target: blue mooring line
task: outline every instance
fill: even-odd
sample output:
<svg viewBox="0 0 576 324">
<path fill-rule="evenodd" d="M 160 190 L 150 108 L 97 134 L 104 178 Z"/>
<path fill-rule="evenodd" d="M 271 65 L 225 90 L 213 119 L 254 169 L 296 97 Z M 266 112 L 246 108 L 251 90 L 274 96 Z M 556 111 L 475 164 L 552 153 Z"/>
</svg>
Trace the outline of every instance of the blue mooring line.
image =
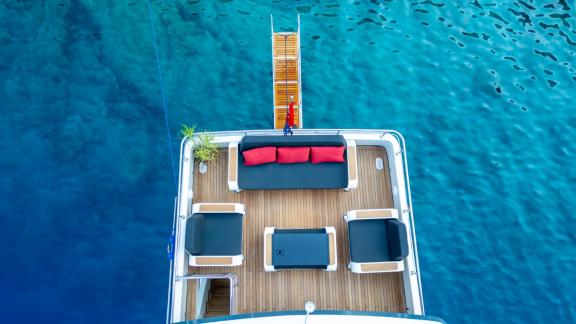
<svg viewBox="0 0 576 324">
<path fill-rule="evenodd" d="M 161 69 L 159 53 L 156 36 L 155 27 L 152 15 L 152 10 L 150 0 L 147 0 L 147 9 L 149 17 L 151 30 L 153 38 L 153 43 L 155 52 L 156 64 L 159 79 L 163 110 L 164 112 L 165 126 L 167 133 L 168 143 L 170 156 L 172 167 L 172 171 L 174 184 L 177 190 L 178 185 L 175 165 L 173 148 L 172 143 L 172 138 L 168 120 L 167 103 L 165 92 L 163 75 Z"/>
<path fill-rule="evenodd" d="M 174 230 L 169 239 L 169 244 L 170 248 L 168 252 L 168 258 L 169 260 L 173 260 L 174 258 L 174 253 L 175 239 L 175 235 Z"/>
</svg>

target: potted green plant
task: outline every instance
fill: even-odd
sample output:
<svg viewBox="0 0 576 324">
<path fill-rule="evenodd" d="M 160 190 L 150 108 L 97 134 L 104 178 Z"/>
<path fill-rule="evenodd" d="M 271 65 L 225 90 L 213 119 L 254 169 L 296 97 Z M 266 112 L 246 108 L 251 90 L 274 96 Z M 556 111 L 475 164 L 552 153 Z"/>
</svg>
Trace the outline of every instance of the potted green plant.
<svg viewBox="0 0 576 324">
<path fill-rule="evenodd" d="M 205 173 L 207 169 L 207 165 L 206 163 L 214 161 L 218 158 L 218 146 L 212 142 L 215 137 L 211 134 L 204 133 L 200 134 L 196 134 L 196 126 L 190 126 L 183 124 L 180 133 L 182 138 L 188 137 L 193 142 L 194 148 L 194 159 L 200 162 L 199 169 L 201 173 Z"/>
</svg>

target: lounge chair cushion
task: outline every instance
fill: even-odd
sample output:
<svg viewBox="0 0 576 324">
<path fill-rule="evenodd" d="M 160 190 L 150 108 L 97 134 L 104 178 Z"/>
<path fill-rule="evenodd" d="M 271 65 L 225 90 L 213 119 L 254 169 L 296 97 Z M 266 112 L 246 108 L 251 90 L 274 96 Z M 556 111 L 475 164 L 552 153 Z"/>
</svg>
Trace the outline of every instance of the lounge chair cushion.
<svg viewBox="0 0 576 324">
<path fill-rule="evenodd" d="M 186 238 L 185 247 L 188 252 L 193 255 L 201 255 L 204 249 L 204 235 L 205 219 L 204 214 L 194 214 L 187 220 L 186 231 Z"/>
<path fill-rule="evenodd" d="M 337 147 L 311 147 L 311 161 L 313 164 L 330 162 L 331 163 L 340 163 L 345 162 L 344 156 L 344 152 L 345 146 L 339 146 Z"/>
<path fill-rule="evenodd" d="M 390 261 L 400 261 L 408 255 L 407 232 L 405 224 L 400 221 L 396 219 L 390 219 L 386 221 L 386 233 L 388 244 L 388 252 Z"/>
<path fill-rule="evenodd" d="M 185 248 L 191 255 L 215 256 L 232 256 L 242 254 L 242 221 L 243 215 L 239 213 L 207 213 L 205 214 L 193 214 L 187 221 Z M 203 219 L 203 225 L 201 221 L 195 219 Z M 201 215 L 202 217 L 196 216 Z"/>
<path fill-rule="evenodd" d="M 381 262 L 389 260 L 387 236 L 386 235 L 386 222 L 381 219 L 370 219 L 366 220 L 355 220 L 348 222 L 348 229 L 351 261 L 359 263 L 370 262 Z"/>
</svg>

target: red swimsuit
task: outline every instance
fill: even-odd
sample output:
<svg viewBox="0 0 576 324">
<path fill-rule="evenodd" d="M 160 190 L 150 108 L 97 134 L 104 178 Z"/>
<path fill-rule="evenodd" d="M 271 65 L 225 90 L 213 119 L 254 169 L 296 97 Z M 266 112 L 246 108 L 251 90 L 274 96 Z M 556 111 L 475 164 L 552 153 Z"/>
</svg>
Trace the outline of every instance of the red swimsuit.
<svg viewBox="0 0 576 324">
<path fill-rule="evenodd" d="M 294 122 L 294 104 L 293 102 L 289 104 L 288 124 L 289 127 L 294 127 L 295 123 Z"/>
</svg>

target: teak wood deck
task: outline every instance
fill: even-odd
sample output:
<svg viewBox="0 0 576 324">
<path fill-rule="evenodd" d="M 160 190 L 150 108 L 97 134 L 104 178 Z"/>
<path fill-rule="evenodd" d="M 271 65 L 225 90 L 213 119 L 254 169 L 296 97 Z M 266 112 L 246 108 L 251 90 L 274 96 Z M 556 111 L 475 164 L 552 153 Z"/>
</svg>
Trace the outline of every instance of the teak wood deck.
<svg viewBox="0 0 576 324">
<path fill-rule="evenodd" d="M 245 257 L 243 265 L 236 267 L 189 267 L 189 273 L 235 273 L 240 281 L 236 291 L 236 309 L 238 313 L 245 313 L 290 310 L 302 310 L 306 301 L 314 301 L 318 309 L 329 310 L 342 309 L 347 310 L 393 312 L 406 312 L 402 277 L 402 273 L 354 274 L 347 269 L 349 254 L 346 223 L 341 216 L 350 209 L 393 208 L 390 178 L 385 149 L 380 147 L 358 146 L 359 187 L 346 193 L 342 190 L 262 190 L 234 192 L 229 190 L 227 184 L 227 151 L 222 150 L 217 161 L 209 164 L 206 174 L 199 174 L 197 166 L 194 172 L 194 203 L 206 202 L 233 202 L 245 204 L 243 253 Z M 266 226 L 281 228 L 315 228 L 330 226 L 336 227 L 338 268 L 334 273 L 320 270 L 286 270 L 275 272 L 263 272 L 263 233 Z M 379 157 L 384 159 L 384 170 L 376 170 L 374 160 Z M 188 311 L 194 308 L 188 302 Z"/>
</svg>

